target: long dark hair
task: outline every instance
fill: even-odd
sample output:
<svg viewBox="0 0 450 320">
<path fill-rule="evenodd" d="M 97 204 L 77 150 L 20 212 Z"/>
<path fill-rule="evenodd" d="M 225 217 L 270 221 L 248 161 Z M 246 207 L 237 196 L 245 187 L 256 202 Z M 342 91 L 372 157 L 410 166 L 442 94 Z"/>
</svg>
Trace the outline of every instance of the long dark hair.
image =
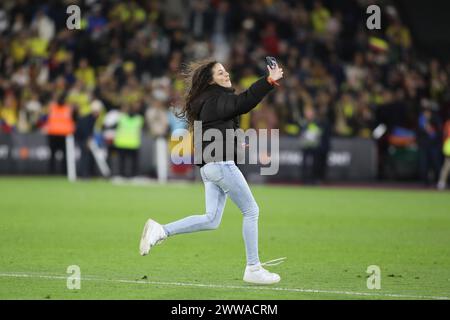
<svg viewBox="0 0 450 320">
<path fill-rule="evenodd" d="M 193 108 L 193 103 L 210 85 L 213 79 L 213 68 L 218 62 L 214 60 L 204 60 L 202 61 L 192 62 L 186 65 L 182 74 L 184 78 L 185 85 L 184 100 L 184 104 L 180 112 L 176 113 L 176 116 L 185 120 L 188 124 L 189 130 L 192 130 L 194 123 L 198 116 L 198 110 Z"/>
</svg>

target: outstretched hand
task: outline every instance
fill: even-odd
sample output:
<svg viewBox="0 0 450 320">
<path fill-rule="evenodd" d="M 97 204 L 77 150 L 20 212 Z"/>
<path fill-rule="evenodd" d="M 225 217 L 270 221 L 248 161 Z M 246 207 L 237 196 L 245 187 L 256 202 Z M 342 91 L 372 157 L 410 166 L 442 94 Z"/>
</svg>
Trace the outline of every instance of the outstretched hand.
<svg viewBox="0 0 450 320">
<path fill-rule="evenodd" d="M 270 78 L 276 81 L 282 78 L 283 76 L 283 69 L 278 67 L 278 65 L 276 65 L 273 69 L 268 66 L 267 66 L 269 73 Z"/>
</svg>

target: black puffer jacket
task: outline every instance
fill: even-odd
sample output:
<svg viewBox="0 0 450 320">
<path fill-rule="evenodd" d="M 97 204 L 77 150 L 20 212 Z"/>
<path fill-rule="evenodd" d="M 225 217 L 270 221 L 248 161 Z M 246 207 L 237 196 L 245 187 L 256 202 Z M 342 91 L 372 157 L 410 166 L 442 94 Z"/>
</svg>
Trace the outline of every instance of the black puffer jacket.
<svg viewBox="0 0 450 320">
<path fill-rule="evenodd" d="M 226 136 L 226 129 L 231 129 L 235 130 L 239 128 L 239 116 L 248 112 L 256 106 L 274 87 L 268 82 L 266 77 L 259 79 L 254 83 L 245 91 L 240 94 L 236 95 L 233 88 L 227 88 L 214 84 L 207 88 L 193 103 L 193 107 L 197 115 L 196 120 L 202 122 L 203 135 L 207 129 L 215 128 L 221 131 L 223 138 L 221 142 L 223 149 L 223 155 L 221 159 L 214 159 L 217 161 L 224 160 L 222 161 L 232 160 L 236 161 L 237 149 L 243 146 L 237 146 L 236 138 L 234 142 L 234 152 L 227 154 L 225 138 Z M 202 139 L 202 150 L 205 150 L 206 147 L 213 142 Z M 211 161 L 202 157 L 202 161 L 201 166 Z M 196 135 L 194 138 L 194 146 L 199 145 Z M 196 148 L 196 153 L 200 155 L 198 148 Z M 214 151 L 211 155 L 215 156 Z"/>
</svg>

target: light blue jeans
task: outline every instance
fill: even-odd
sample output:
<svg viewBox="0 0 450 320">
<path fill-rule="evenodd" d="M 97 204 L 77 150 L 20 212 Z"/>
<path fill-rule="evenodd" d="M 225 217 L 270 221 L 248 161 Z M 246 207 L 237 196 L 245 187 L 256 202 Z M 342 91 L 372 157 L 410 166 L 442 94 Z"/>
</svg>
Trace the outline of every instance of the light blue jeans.
<svg viewBox="0 0 450 320">
<path fill-rule="evenodd" d="M 243 175 L 239 169 L 233 161 L 222 161 L 209 163 L 203 166 L 200 171 L 205 187 L 206 214 L 190 216 L 163 226 L 168 235 L 171 236 L 178 234 L 217 229 L 221 221 L 226 201 L 228 195 L 241 211 L 243 215 L 243 236 L 245 244 L 246 252 L 247 265 L 254 265 L 259 263 L 258 248 L 258 226 L 259 208 Z"/>
</svg>

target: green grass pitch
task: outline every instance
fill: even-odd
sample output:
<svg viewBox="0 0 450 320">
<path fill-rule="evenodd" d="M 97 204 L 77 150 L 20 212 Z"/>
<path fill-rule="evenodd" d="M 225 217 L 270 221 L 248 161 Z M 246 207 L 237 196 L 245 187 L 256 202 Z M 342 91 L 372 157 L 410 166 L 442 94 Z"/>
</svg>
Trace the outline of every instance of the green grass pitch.
<svg viewBox="0 0 450 320">
<path fill-rule="evenodd" d="M 192 214 L 204 213 L 203 184 L 139 185 L 115 185 L 104 180 L 70 183 L 61 178 L 27 178 L 1 177 L 0 185 L 0 299 L 370 299 L 425 299 L 450 297 L 450 195 L 446 192 L 324 188 L 314 187 L 250 186 L 260 207 L 260 259 L 264 261 L 287 256 L 286 262 L 268 269 L 281 275 L 281 282 L 272 286 L 253 286 L 242 281 L 245 264 L 245 255 L 241 229 L 242 217 L 236 206 L 228 199 L 221 226 L 217 230 L 174 236 L 155 248 L 145 258 L 139 255 L 139 241 L 144 223 L 150 217 L 163 224 Z M 366 269 L 371 265 L 378 265 L 381 271 L 381 289 L 368 290 Z M 67 288 L 68 265 L 78 265 L 81 270 L 81 288 L 73 291 Z"/>
</svg>

